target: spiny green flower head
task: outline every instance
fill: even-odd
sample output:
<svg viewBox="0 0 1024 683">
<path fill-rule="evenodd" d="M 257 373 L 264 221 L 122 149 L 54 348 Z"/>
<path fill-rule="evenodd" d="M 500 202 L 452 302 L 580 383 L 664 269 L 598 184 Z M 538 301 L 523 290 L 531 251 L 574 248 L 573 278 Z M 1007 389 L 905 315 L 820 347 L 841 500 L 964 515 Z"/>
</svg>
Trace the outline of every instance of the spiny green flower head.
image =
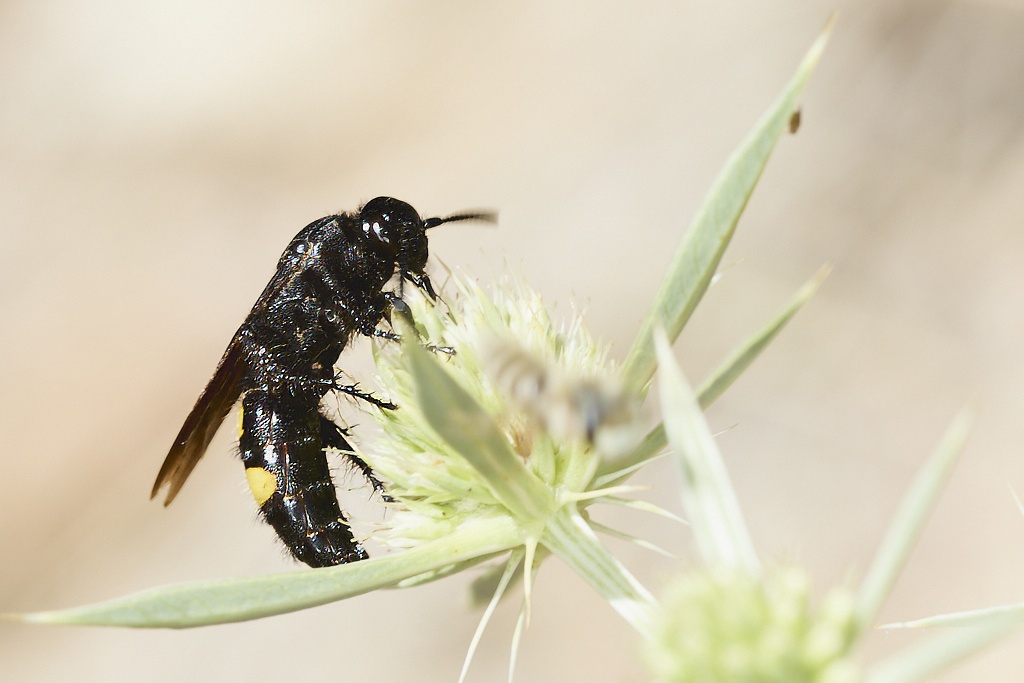
<svg viewBox="0 0 1024 683">
<path fill-rule="evenodd" d="M 849 654 L 857 632 L 854 597 L 845 590 L 833 589 L 817 610 L 811 607 L 807 577 L 797 568 L 776 568 L 759 577 L 745 572 L 689 571 L 675 579 L 667 588 L 661 607 L 656 613 L 652 638 L 646 644 L 649 664 L 658 681 L 670 683 L 854 683 L 862 679 Z"/>
<path fill-rule="evenodd" d="M 556 327 L 539 295 L 518 281 L 505 281 L 488 292 L 469 280 L 453 274 L 444 302 L 431 302 L 418 291 L 407 291 L 404 297 L 420 340 L 453 380 L 479 405 L 531 473 L 550 490 L 555 508 L 588 489 L 599 461 L 602 443 L 626 443 L 630 439 L 604 437 L 635 433 L 636 404 L 617 391 L 616 373 L 604 350 L 597 346 L 577 313 L 566 326 Z M 374 469 L 389 481 L 389 494 L 397 501 L 388 528 L 379 539 L 395 546 L 406 546 L 443 536 L 462 522 L 509 514 L 477 470 L 428 424 L 410 366 L 406 345 L 380 344 L 374 351 L 383 391 L 401 408 L 378 413 L 384 437 L 366 449 L 365 458 Z"/>
</svg>

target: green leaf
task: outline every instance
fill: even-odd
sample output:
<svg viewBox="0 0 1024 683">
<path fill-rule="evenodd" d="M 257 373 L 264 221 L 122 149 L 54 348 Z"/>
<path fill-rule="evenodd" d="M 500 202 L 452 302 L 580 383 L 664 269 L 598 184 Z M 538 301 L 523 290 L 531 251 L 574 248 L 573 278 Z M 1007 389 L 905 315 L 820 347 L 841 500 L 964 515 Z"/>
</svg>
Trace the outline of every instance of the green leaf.
<svg viewBox="0 0 1024 683">
<path fill-rule="evenodd" d="M 996 620 L 978 628 L 965 628 L 938 634 L 903 650 L 874 666 L 868 671 L 866 683 L 916 683 L 928 680 L 953 664 L 990 646 L 1020 626 L 1020 620 Z"/>
<path fill-rule="evenodd" d="M 497 555 L 503 554 L 508 548 L 504 548 L 493 555 L 482 555 L 463 562 L 451 564 L 436 570 L 431 571 L 402 580 L 395 584 L 394 587 L 403 589 L 410 588 L 440 580 L 467 570 L 492 559 Z"/>
<path fill-rule="evenodd" d="M 421 347 L 414 335 L 406 334 L 405 338 L 414 340 L 404 344 L 403 351 L 415 383 L 417 404 L 430 425 L 450 446 L 471 464 L 484 479 L 492 494 L 510 511 L 523 522 L 542 519 L 554 508 L 554 500 L 551 491 L 527 467 L 522 459 L 515 454 L 507 440 L 488 413 L 456 382 L 452 379 L 433 355 Z"/>
<path fill-rule="evenodd" d="M 486 607 L 470 643 L 459 678 L 459 683 L 463 683 L 466 678 L 472 660 L 486 628 L 498 604 L 504 595 L 506 590 L 513 581 L 515 576 L 522 574 L 523 561 L 526 551 L 522 548 L 518 548 L 513 551 L 502 569 L 500 576 L 488 601 Z"/>
<path fill-rule="evenodd" d="M 662 327 L 672 342 L 676 339 L 705 292 L 736 227 L 737 223 L 778 139 L 788 127 L 790 118 L 796 109 L 802 92 L 824 49 L 831 27 L 831 20 L 808 52 L 787 86 L 726 163 L 693 220 L 677 251 L 651 311 L 645 321 L 625 361 L 623 377 L 628 386 L 638 392 L 644 389 L 655 370 L 654 329 Z"/>
<path fill-rule="evenodd" d="M 541 540 L 542 545 L 556 555 L 585 580 L 629 623 L 642 635 L 646 637 L 650 635 L 651 620 L 655 602 L 653 597 L 603 545 L 585 520 L 573 506 L 564 506 L 553 514 L 544 530 Z"/>
<path fill-rule="evenodd" d="M 470 583 L 469 598 L 470 605 L 474 608 L 479 608 L 487 605 L 501 584 L 506 568 L 506 564 L 497 564 L 488 567 Z M 520 563 L 511 579 L 511 585 L 515 585 L 523 580 L 523 569 Z"/>
<path fill-rule="evenodd" d="M 660 458 L 660 454 L 667 444 L 667 438 L 663 424 L 659 424 L 650 431 L 633 451 L 622 456 L 604 461 L 599 465 L 598 474 L 590 486 L 591 489 L 601 489 L 615 485 L 627 479 L 644 465 Z"/>
<path fill-rule="evenodd" d="M 995 623 L 1011 622 L 1015 621 L 1024 625 L 1024 603 L 1015 603 L 1000 606 L 934 616 L 910 621 L 886 624 L 878 628 L 887 629 L 901 629 L 939 627 L 972 627 L 985 626 Z"/>
<path fill-rule="evenodd" d="M 516 547 L 523 542 L 521 529 L 509 518 L 501 516 L 465 524 L 446 537 L 397 553 L 334 567 L 267 576 L 166 586 L 103 602 L 71 609 L 10 616 L 25 622 L 45 624 L 183 628 L 249 620 L 305 609 L 395 585 L 403 580 L 451 565 Z"/>
<path fill-rule="evenodd" d="M 756 359 L 803 305 L 811 298 L 830 271 L 830 266 L 823 266 L 766 325 L 732 352 L 697 390 L 697 399 L 702 411 L 708 408 Z M 663 424 L 659 425 L 650 431 L 634 451 L 622 457 L 605 462 L 599 469 L 600 476 L 595 479 L 592 489 L 613 485 L 626 478 L 638 464 L 656 456 L 668 443 Z"/>
<path fill-rule="evenodd" d="M 935 634 L 879 663 L 869 673 L 869 683 L 912 683 L 925 680 L 958 661 L 985 649 L 1004 637 L 1024 626 L 1024 602 L 976 610 L 946 614 L 905 622 L 883 625 L 881 629 L 898 629 L 952 627 L 956 630 Z"/>
<path fill-rule="evenodd" d="M 933 507 L 937 497 L 964 447 L 972 422 L 971 412 L 963 410 L 953 420 L 934 454 L 919 473 L 901 503 L 871 567 L 861 587 L 858 599 L 858 612 L 861 628 L 868 627 L 874 620 L 897 578 Z"/>
<path fill-rule="evenodd" d="M 761 567 L 723 461 L 695 397 L 676 363 L 664 334 L 659 331 L 654 338 L 658 354 L 660 395 L 666 433 L 683 476 L 682 495 L 685 514 L 692 528 L 699 552 L 706 564 L 715 569 L 740 570 L 754 576 L 760 575 Z"/>
<path fill-rule="evenodd" d="M 725 391 L 754 361 L 803 305 L 812 297 L 831 270 L 830 266 L 823 266 L 808 283 L 807 282 L 764 328 L 731 353 L 697 390 L 698 401 L 701 408 L 705 409 L 721 396 Z"/>
</svg>

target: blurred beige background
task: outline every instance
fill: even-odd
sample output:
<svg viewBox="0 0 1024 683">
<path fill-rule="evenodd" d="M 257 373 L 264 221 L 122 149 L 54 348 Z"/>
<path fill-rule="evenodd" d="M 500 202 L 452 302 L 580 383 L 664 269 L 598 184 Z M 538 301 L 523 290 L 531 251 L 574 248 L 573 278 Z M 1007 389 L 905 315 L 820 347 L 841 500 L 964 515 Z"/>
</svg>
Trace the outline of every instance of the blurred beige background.
<svg viewBox="0 0 1024 683">
<path fill-rule="evenodd" d="M 709 413 L 760 549 L 768 557 L 797 560 L 813 571 L 819 589 L 861 576 L 906 485 L 956 410 L 970 399 L 980 408 L 976 433 L 882 618 L 900 620 L 1024 599 L 1024 523 L 1010 491 L 1024 489 L 1024 2 L 998 1 L 731 2 L 224 2 L 7 2 L 0 5 L 0 418 L 0 611 L 54 608 L 90 602 L 169 582 L 298 570 L 256 517 L 226 429 L 171 509 L 148 500 L 150 485 L 171 440 L 292 234 L 309 221 L 381 194 L 397 195 L 429 215 L 490 206 L 502 213 L 498 228 L 457 224 L 431 234 L 433 257 L 491 280 L 510 262 L 563 313 L 583 302 L 594 330 L 621 357 L 697 204 L 727 155 L 780 89 L 832 10 L 841 11 L 834 38 L 806 94 L 800 133 L 783 139 L 725 258 L 726 275 L 712 288 L 676 351 L 696 381 L 828 260 L 836 267 L 823 289 L 751 371 Z M 418 589 L 382 593 L 270 620 L 180 632 L 40 628 L 0 623 L 0 678 L 4 681 L 455 680 L 478 616 L 463 606 L 468 575 Z M 553 560 L 542 571 L 518 667 L 519 681 L 643 681 L 631 630 L 578 579 Z M 1020 681 L 1024 667 L 1019 638 L 945 674 L 941 681 Z M 512 600 L 495 617 L 471 672 L 472 681 L 504 680 L 515 607 Z M 686 530 L 644 516 L 608 513 L 606 520 L 692 556 Z M 645 584 L 655 587 L 673 565 L 658 557 L 611 542 Z M 668 466 L 639 478 L 659 485 L 649 498 L 678 510 L 674 473 Z M 914 640 L 917 634 L 876 633 L 863 653 L 870 662 Z"/>
</svg>

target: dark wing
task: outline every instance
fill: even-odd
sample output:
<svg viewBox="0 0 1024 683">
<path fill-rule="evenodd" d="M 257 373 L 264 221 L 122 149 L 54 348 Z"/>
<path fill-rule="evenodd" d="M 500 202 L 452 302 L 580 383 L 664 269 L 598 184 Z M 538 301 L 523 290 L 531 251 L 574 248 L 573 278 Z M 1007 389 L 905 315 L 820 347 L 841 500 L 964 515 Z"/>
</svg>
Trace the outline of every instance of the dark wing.
<svg viewBox="0 0 1024 683">
<path fill-rule="evenodd" d="M 240 382 L 247 368 L 237 332 L 218 365 L 214 375 L 199 398 L 178 434 L 159 472 L 151 493 L 153 499 L 165 484 L 169 486 L 164 506 L 171 503 L 204 453 L 224 419 L 241 394 Z M 293 250 L 293 245 L 303 243 L 307 235 L 336 217 L 328 216 L 308 225 L 294 239 L 279 261 L 277 270 L 252 309 L 246 320 L 257 319 L 265 314 L 269 304 L 286 287 L 305 270 L 308 254 Z"/>
<path fill-rule="evenodd" d="M 184 423 L 162 465 L 151 492 L 152 499 L 165 484 L 169 486 L 164 506 L 171 503 L 204 453 L 224 419 L 241 394 L 240 381 L 246 368 L 240 344 L 235 337 L 227 348 L 214 374 Z"/>
</svg>

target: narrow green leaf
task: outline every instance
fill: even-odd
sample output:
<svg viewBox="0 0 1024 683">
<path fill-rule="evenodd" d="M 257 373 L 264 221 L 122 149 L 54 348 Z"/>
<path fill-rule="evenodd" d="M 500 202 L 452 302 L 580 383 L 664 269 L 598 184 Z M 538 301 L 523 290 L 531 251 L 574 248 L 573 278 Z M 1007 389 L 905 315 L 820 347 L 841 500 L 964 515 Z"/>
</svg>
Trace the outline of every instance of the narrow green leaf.
<svg viewBox="0 0 1024 683">
<path fill-rule="evenodd" d="M 515 454 L 510 445 L 489 414 L 456 382 L 452 379 L 433 355 L 421 347 L 417 341 L 405 343 L 403 350 L 416 386 L 417 404 L 430 425 L 450 446 L 470 463 L 484 479 L 492 493 L 505 507 L 522 520 L 542 519 L 554 506 L 553 494 L 526 466 L 521 458 Z M 414 335 L 405 336 L 414 339 Z"/>
<path fill-rule="evenodd" d="M 448 536 L 408 550 L 335 567 L 267 576 L 166 586 L 103 602 L 71 609 L 11 616 L 21 621 L 44 624 L 182 628 L 250 620 L 305 609 L 395 585 L 404 579 L 521 545 L 523 541 L 521 529 L 508 518 L 503 516 L 465 524 Z"/>
<path fill-rule="evenodd" d="M 494 591 L 491 596 L 469 645 L 460 674 L 459 683 L 465 681 L 471 663 L 484 632 L 497 606 L 513 579 L 520 570 L 525 552 L 522 548 L 516 548 L 506 562 Z"/>
<path fill-rule="evenodd" d="M 832 268 L 826 265 L 820 269 L 811 280 L 801 287 L 783 309 L 779 311 L 771 321 L 756 334 L 732 352 L 697 390 L 698 401 L 701 408 L 705 409 L 721 396 L 724 392 L 753 362 L 797 312 L 815 293 Z"/>
<path fill-rule="evenodd" d="M 903 650 L 872 667 L 866 677 L 866 683 L 916 683 L 928 680 L 953 664 L 990 646 L 1020 626 L 1022 622 L 1015 620 L 993 621 L 984 627 L 959 629 L 952 631 L 939 633 Z"/>
<path fill-rule="evenodd" d="M 739 570 L 756 576 L 760 574 L 761 567 L 723 461 L 695 397 L 685 380 L 663 333 L 659 330 L 655 336 L 659 367 L 660 396 L 666 433 L 683 476 L 682 495 L 684 511 L 693 531 L 698 549 L 705 563 L 716 569 Z"/>
<path fill-rule="evenodd" d="M 816 292 L 832 268 L 827 265 L 821 268 L 812 279 L 803 285 L 783 308 L 764 326 L 755 334 L 734 350 L 704 382 L 697 390 L 697 399 L 701 409 L 705 410 L 719 398 L 731 384 L 745 372 L 799 310 Z M 625 478 L 636 465 L 653 457 L 667 445 L 667 439 L 663 425 L 657 425 L 634 451 L 620 458 L 604 463 L 599 470 L 601 474 L 591 487 L 598 488 L 614 484 Z"/>
<path fill-rule="evenodd" d="M 678 556 L 667 550 L 651 542 L 639 537 L 603 524 L 597 523 L 591 518 L 588 523 L 595 532 L 604 534 L 627 542 L 660 555 L 675 560 L 679 560 Z"/>
<path fill-rule="evenodd" d="M 471 582 L 469 592 L 469 605 L 474 608 L 479 608 L 488 604 L 501 582 L 505 569 L 505 564 L 487 566 L 483 572 Z M 520 564 L 516 573 L 512 578 L 513 586 L 522 580 L 522 567 Z"/>
<path fill-rule="evenodd" d="M 642 635 L 646 637 L 650 634 L 652 611 L 656 603 L 653 597 L 603 545 L 584 519 L 572 506 L 564 506 L 554 513 L 544 530 L 541 540 L 542 545 L 556 555 L 585 580 L 629 623 Z"/>
<path fill-rule="evenodd" d="M 600 498 L 599 502 L 606 504 L 619 506 L 625 508 L 656 515 L 677 523 L 689 526 L 689 523 L 681 517 L 659 506 L 644 500 L 619 498 L 615 497 L 609 497 L 607 498 Z"/>
<path fill-rule="evenodd" d="M 901 503 L 861 588 L 858 598 L 858 611 L 859 619 L 862 629 L 870 626 L 888 595 L 928 517 L 940 492 L 965 445 L 973 419 L 969 411 L 963 410 L 952 421 L 936 451 L 919 473 Z"/>
<path fill-rule="evenodd" d="M 399 581 L 392 587 L 403 589 L 410 588 L 440 580 L 462 572 L 494 558 L 495 556 L 504 554 L 507 548 L 501 551 L 492 555 L 482 555 L 463 562 L 448 565 L 439 569 L 416 575 L 410 578 Z"/>
<path fill-rule="evenodd" d="M 508 677 L 507 679 L 508 683 L 514 683 L 515 669 L 517 662 L 522 638 L 528 624 L 530 610 L 528 598 L 522 602 L 513 632 L 510 650 L 510 657 Z M 536 568 L 534 568 L 532 573 L 536 574 Z"/>
<path fill-rule="evenodd" d="M 1000 606 L 934 616 L 910 621 L 886 624 L 878 628 L 885 629 L 899 629 L 945 627 L 974 627 L 987 626 L 997 622 L 1014 621 L 1024 625 L 1024 603 L 1016 603 Z"/>
<path fill-rule="evenodd" d="M 599 465 L 598 474 L 590 485 L 590 489 L 601 489 L 614 485 L 627 479 L 644 464 L 651 462 L 660 456 L 660 452 L 667 446 L 667 438 L 663 424 L 659 424 L 650 431 L 633 451 L 617 458 L 606 460 Z"/>
<path fill-rule="evenodd" d="M 831 28 L 831 21 L 813 44 L 785 89 L 728 160 L 705 199 L 678 249 L 652 308 L 627 356 L 624 367 L 624 381 L 635 391 L 642 391 L 654 373 L 655 365 L 653 334 L 657 327 L 665 328 L 670 340 L 675 340 L 701 299 L 732 236 L 738 221 L 778 139 L 786 129 L 809 77 L 821 56 Z"/>
</svg>

